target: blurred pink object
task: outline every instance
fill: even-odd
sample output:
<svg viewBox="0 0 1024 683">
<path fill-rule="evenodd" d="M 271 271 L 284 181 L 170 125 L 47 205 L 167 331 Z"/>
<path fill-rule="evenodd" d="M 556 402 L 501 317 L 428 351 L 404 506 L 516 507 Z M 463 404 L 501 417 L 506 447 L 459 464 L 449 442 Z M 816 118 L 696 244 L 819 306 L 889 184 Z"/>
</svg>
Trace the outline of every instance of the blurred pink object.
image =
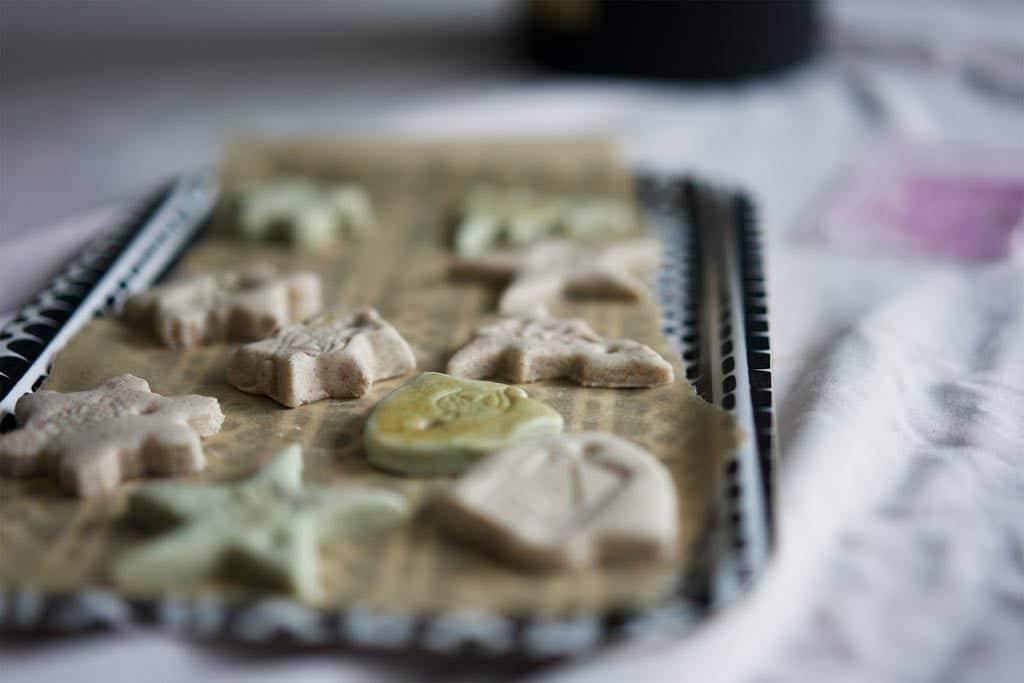
<svg viewBox="0 0 1024 683">
<path fill-rule="evenodd" d="M 967 260 L 1024 259 L 1024 151 L 1010 152 L 948 146 L 912 146 L 888 143 L 859 166 L 825 213 L 820 230 L 828 241 L 846 246 Z"/>
</svg>

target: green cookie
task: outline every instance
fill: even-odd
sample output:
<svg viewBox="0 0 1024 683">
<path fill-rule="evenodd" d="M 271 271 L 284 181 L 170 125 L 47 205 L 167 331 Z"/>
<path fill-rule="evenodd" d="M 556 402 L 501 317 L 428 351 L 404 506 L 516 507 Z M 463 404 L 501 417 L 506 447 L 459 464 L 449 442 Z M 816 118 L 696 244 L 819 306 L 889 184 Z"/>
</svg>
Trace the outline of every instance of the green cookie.
<svg viewBox="0 0 1024 683">
<path fill-rule="evenodd" d="M 615 199 L 595 196 L 546 194 L 523 187 L 502 188 L 489 186 L 479 186 L 467 191 L 460 211 L 461 219 L 455 233 L 454 246 L 456 253 L 465 256 L 479 255 L 493 249 L 523 247 L 545 238 L 558 237 L 588 241 L 631 231 L 637 221 L 628 203 Z"/>
<path fill-rule="evenodd" d="M 375 222 L 370 198 L 365 189 L 357 185 L 344 185 L 322 186 L 304 179 L 280 179 L 239 189 L 231 196 L 235 231 L 244 238 L 253 240 L 284 241 L 303 248 L 319 248 L 341 240 L 356 240 L 368 234 Z"/>
<path fill-rule="evenodd" d="M 136 592 L 155 593 L 187 588 L 210 576 L 217 575 L 243 583 L 288 590 L 311 602 L 320 598 L 318 544 L 327 537 L 358 535 L 395 525 L 408 516 L 409 508 L 403 497 L 390 491 L 358 487 L 340 488 L 302 485 L 302 448 L 294 444 L 285 449 L 255 476 L 237 483 L 217 485 L 161 483 L 142 486 L 129 497 L 128 513 L 134 522 L 165 530 L 163 534 L 122 555 L 114 566 L 114 577 L 118 584 Z"/>
<path fill-rule="evenodd" d="M 439 475 L 460 472 L 488 453 L 527 439 L 561 433 L 564 420 L 558 412 L 538 400 L 530 399 L 522 389 L 493 382 L 460 379 L 442 373 L 426 372 L 397 389 L 378 404 L 366 423 L 364 438 L 369 462 L 377 467 L 412 475 Z"/>
</svg>

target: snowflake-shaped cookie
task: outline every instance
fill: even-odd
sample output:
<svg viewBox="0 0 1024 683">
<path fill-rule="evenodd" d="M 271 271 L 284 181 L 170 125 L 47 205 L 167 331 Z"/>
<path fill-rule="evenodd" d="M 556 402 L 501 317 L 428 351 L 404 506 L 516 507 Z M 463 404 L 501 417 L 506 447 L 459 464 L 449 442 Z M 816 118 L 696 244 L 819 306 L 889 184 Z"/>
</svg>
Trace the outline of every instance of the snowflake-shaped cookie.
<svg viewBox="0 0 1024 683">
<path fill-rule="evenodd" d="M 325 317 L 306 324 L 285 326 L 272 337 L 244 346 L 237 351 L 229 362 L 227 373 L 228 380 L 242 391 L 267 395 L 285 406 L 293 407 L 330 397 L 339 398 L 359 397 L 368 392 L 375 381 L 397 376 L 415 369 L 416 363 L 412 350 L 394 327 L 382 319 L 375 309 L 364 308 L 336 321 Z"/>
<path fill-rule="evenodd" d="M 113 490 L 124 478 L 191 473 L 204 469 L 205 459 L 199 439 L 219 432 L 224 418 L 216 399 L 197 395 L 166 397 L 153 393 L 145 380 L 131 375 L 122 375 L 110 379 L 92 390 L 68 393 L 43 390 L 23 397 L 17 402 L 16 413 L 21 428 L 0 436 L 0 469 L 5 475 L 22 477 L 50 474 L 68 491 L 82 497 Z"/>
<path fill-rule="evenodd" d="M 194 275 L 185 279 L 159 286 L 130 298 L 124 308 L 124 317 L 131 322 L 151 328 L 159 340 L 168 346 L 181 347 L 232 340 L 244 340 L 265 337 L 286 324 L 300 321 L 319 312 L 322 306 L 322 289 L 319 276 L 312 272 L 282 273 L 269 264 L 255 264 L 232 270 Z"/>
<path fill-rule="evenodd" d="M 588 387 L 650 387 L 670 383 L 675 379 L 672 366 L 651 348 L 638 342 L 626 339 L 605 340 L 595 333 L 583 319 L 519 318 L 506 320 L 479 328 L 473 339 L 454 354 L 448 364 L 448 373 L 456 376 L 476 379 L 495 377 L 518 383 L 530 382 L 547 379 L 566 378 Z"/>
</svg>

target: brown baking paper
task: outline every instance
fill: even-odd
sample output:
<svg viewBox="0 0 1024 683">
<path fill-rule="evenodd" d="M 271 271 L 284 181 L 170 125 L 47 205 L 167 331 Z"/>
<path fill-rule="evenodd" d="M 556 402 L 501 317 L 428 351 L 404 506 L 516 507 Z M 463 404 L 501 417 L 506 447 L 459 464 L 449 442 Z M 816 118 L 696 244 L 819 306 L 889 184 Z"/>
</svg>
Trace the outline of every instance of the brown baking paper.
<svg viewBox="0 0 1024 683">
<path fill-rule="evenodd" d="M 238 140 L 229 147 L 223 176 L 228 187 L 243 181 L 298 174 L 364 183 L 372 196 L 380 224 L 370 239 L 312 253 L 211 237 L 192 247 L 176 271 L 178 275 L 263 259 L 289 269 L 313 269 L 324 277 L 326 309 L 340 312 L 375 305 L 415 348 L 420 370 L 443 370 L 449 354 L 468 339 L 476 326 L 492 319 L 496 288 L 448 279 L 451 214 L 468 182 L 519 182 L 542 188 L 631 198 L 631 181 L 608 142 L 598 139 L 407 143 L 360 141 L 277 143 Z M 468 609 L 520 614 L 549 615 L 647 605 L 667 594 L 694 565 L 698 544 L 710 522 L 724 460 L 738 439 L 729 417 L 697 398 L 685 380 L 679 358 L 660 332 L 660 317 L 654 302 L 562 301 L 552 308 L 556 315 L 583 317 L 604 337 L 626 336 L 649 344 L 673 362 L 677 379 L 673 385 L 647 390 L 584 389 L 561 381 L 525 385 L 529 394 L 550 404 L 565 417 L 566 431 L 603 430 L 637 442 L 666 462 L 678 485 L 682 551 L 677 563 L 541 576 L 515 569 L 443 537 L 425 513 L 381 537 L 326 543 L 320 555 L 325 607 L 341 609 L 355 605 L 401 612 L 429 612 Z M 222 344 L 177 351 L 160 346 L 147 330 L 133 329 L 119 320 L 106 317 L 90 322 L 58 357 L 45 388 L 63 391 L 89 389 L 108 377 L 127 372 L 146 378 L 162 394 L 198 393 L 219 398 L 226 419 L 220 433 L 204 442 L 209 468 L 191 481 L 219 481 L 247 476 L 292 441 L 304 446 L 306 481 L 322 484 L 368 484 L 401 492 L 418 508 L 450 478 L 405 478 L 368 467 L 360 434 L 373 404 L 414 375 L 378 383 L 368 395 L 358 400 L 326 400 L 291 410 L 267 398 L 238 392 L 225 381 L 225 364 L 235 345 Z M 88 586 L 108 586 L 112 558 L 144 537 L 123 517 L 125 497 L 139 482 L 126 483 L 118 492 L 81 501 L 61 493 L 50 479 L 0 479 L 0 579 L 5 586 L 65 592 Z M 239 587 L 214 583 L 186 588 L 191 592 L 217 591 L 232 599 L 254 595 Z"/>
</svg>

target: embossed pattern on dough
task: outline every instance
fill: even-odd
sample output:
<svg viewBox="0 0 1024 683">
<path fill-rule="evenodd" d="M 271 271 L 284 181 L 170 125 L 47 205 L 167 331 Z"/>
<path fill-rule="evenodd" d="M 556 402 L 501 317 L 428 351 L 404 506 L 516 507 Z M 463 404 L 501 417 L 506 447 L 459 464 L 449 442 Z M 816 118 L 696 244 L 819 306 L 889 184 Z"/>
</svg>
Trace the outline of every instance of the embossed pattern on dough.
<svg viewBox="0 0 1024 683">
<path fill-rule="evenodd" d="M 461 379 L 440 373 L 428 372 L 398 388 L 378 404 L 365 424 L 364 437 L 369 462 L 377 467 L 412 475 L 437 475 L 458 472 L 490 452 L 521 440 L 558 433 L 563 429 L 563 419 L 559 413 L 542 402 L 529 398 L 522 389 L 497 383 Z"/>
<path fill-rule="evenodd" d="M 495 377 L 519 383 L 558 378 L 570 379 L 583 386 L 620 388 L 633 387 L 651 387 L 669 383 L 674 380 L 673 366 L 648 346 L 628 339 L 603 340 L 583 319 L 513 318 L 479 328 L 472 339 L 452 356 L 447 367 L 449 374 L 473 379 Z"/>
<path fill-rule="evenodd" d="M 560 571 L 631 562 L 661 562 L 671 560 L 677 551 L 679 530 L 676 489 L 669 471 L 651 454 L 624 439 L 605 433 L 585 432 L 539 439 L 498 451 L 471 469 L 435 501 L 433 508 L 438 523 L 454 536 L 466 540 L 507 561 L 536 571 Z"/>
<path fill-rule="evenodd" d="M 205 458 L 199 439 L 219 432 L 224 417 L 216 399 L 197 395 L 167 397 L 151 392 L 148 382 L 132 375 L 121 375 L 110 379 L 92 390 L 68 393 L 44 390 L 24 396 L 16 404 L 16 415 L 21 428 L 0 436 L 0 470 L 4 475 L 20 477 L 48 475 L 56 477 L 65 490 L 82 497 L 110 491 L 127 478 L 197 472 L 205 467 Z"/>
<path fill-rule="evenodd" d="M 272 337 L 242 347 L 232 356 L 227 369 L 227 379 L 241 391 L 267 395 L 286 407 L 293 407 L 327 398 L 351 398 L 365 395 L 376 381 L 404 374 L 416 368 L 416 361 L 412 350 L 395 328 L 384 320 L 374 308 L 363 308 L 336 321 L 326 316 L 308 323 L 285 326 Z"/>
<path fill-rule="evenodd" d="M 312 272 L 280 273 L 270 264 L 254 264 L 231 270 L 196 275 L 160 286 L 129 298 L 124 309 L 124 318 L 135 324 L 151 328 L 156 337 L 167 346 L 184 347 L 225 341 L 261 338 L 271 334 L 284 325 L 303 320 L 319 312 L 322 307 L 322 288 L 319 276 Z"/>
</svg>

